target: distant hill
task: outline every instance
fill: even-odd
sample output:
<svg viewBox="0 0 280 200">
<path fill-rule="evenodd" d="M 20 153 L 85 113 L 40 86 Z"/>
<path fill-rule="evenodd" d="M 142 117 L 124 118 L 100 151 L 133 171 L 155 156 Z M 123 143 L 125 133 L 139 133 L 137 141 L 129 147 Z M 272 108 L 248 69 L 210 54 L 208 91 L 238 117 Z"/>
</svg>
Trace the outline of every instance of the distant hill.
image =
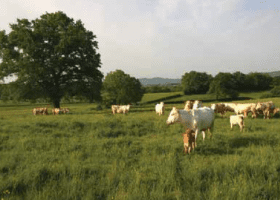
<svg viewBox="0 0 280 200">
<path fill-rule="evenodd" d="M 272 77 L 280 76 L 280 71 L 276 71 L 272 72 L 268 72 L 264 74 L 266 74 L 270 75 Z"/>
<path fill-rule="evenodd" d="M 162 84 L 162 85 L 166 84 L 170 84 L 174 85 L 179 84 L 181 83 L 181 79 L 177 79 L 161 78 L 158 77 L 154 78 L 140 78 L 139 80 L 143 86 L 151 85 L 155 85 Z M 273 72 L 261 72 L 261 73 L 270 75 L 272 77 L 280 76 L 280 71 L 275 71 Z"/>
<path fill-rule="evenodd" d="M 161 85 L 166 84 L 180 84 L 181 80 L 182 79 L 177 79 L 161 78 L 157 77 L 155 78 L 140 78 L 139 80 L 143 86 L 152 85 L 163 84 Z"/>
</svg>

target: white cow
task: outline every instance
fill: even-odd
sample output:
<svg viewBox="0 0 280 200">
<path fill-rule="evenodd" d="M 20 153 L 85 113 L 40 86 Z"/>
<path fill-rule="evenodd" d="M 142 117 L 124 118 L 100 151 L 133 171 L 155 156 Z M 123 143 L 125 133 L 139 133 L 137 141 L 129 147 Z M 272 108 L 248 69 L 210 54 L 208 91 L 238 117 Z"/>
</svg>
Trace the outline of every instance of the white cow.
<svg viewBox="0 0 280 200">
<path fill-rule="evenodd" d="M 164 102 L 160 102 L 160 104 L 157 104 L 155 107 L 156 114 L 159 114 L 159 116 L 162 115 L 164 115 L 164 109 L 165 111 Z"/>
<path fill-rule="evenodd" d="M 244 122 L 244 115 L 231 115 L 230 117 L 230 121 L 231 129 L 232 131 L 233 126 L 238 125 L 239 125 L 240 129 L 240 131 L 243 131 L 244 125 L 245 127 Z"/>
<path fill-rule="evenodd" d="M 243 113 L 244 113 L 244 117 L 247 117 L 248 112 L 251 111 L 251 107 L 253 107 L 257 104 L 255 103 L 241 103 L 243 104 L 239 103 L 241 104 L 236 104 L 234 108 L 234 110 L 236 114 L 237 115 Z"/>
<path fill-rule="evenodd" d="M 125 114 L 128 113 L 129 109 L 130 109 L 130 105 L 121 105 L 123 106 L 119 106 L 117 110 L 117 113 L 121 113 Z"/>
<path fill-rule="evenodd" d="M 191 129 L 196 132 L 195 133 L 195 145 L 196 143 L 196 139 L 199 132 L 202 132 L 203 136 L 203 142 L 205 138 L 205 132 L 207 128 L 210 133 L 210 137 L 212 138 L 212 133 L 211 135 L 210 128 L 211 130 L 211 127 L 213 132 L 215 115 L 213 109 L 206 107 L 204 107 L 196 109 L 190 110 L 192 111 L 180 110 L 176 109 L 176 107 L 173 107 L 166 122 L 168 126 L 169 125 L 175 123 L 175 122 L 183 124 L 186 129 L 190 128 Z"/>
<path fill-rule="evenodd" d="M 112 112 L 113 114 L 118 113 L 124 113 L 122 114 L 128 113 L 129 109 L 130 109 L 130 105 L 112 105 L 111 109 L 112 107 Z"/>
</svg>

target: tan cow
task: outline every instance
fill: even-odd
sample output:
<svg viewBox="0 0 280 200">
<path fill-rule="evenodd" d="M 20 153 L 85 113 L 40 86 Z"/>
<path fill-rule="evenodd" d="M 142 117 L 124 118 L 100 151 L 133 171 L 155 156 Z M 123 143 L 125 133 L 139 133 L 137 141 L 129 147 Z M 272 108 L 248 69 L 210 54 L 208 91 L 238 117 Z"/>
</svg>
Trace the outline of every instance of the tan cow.
<svg viewBox="0 0 280 200">
<path fill-rule="evenodd" d="M 263 114 L 264 115 L 264 119 L 265 119 L 269 116 L 267 115 L 270 114 L 270 111 L 275 112 L 273 111 L 275 107 L 275 106 L 273 102 L 271 101 L 267 102 L 258 102 L 256 108 L 256 109 L 259 114 Z"/>
<path fill-rule="evenodd" d="M 220 113 L 221 116 L 224 117 L 224 115 L 226 112 L 226 108 L 225 104 L 221 103 L 217 103 L 219 104 L 211 104 L 211 109 L 213 109 L 215 113 Z"/>
<path fill-rule="evenodd" d="M 270 119 L 270 113 L 274 114 L 272 116 L 272 117 L 277 113 L 279 112 L 279 108 L 273 107 L 275 108 L 267 107 L 264 112 L 264 116 L 269 119 Z"/>
<path fill-rule="evenodd" d="M 61 108 L 56 108 L 52 109 L 53 116 L 54 115 L 58 115 L 62 113 L 63 112 L 59 109 Z"/>
<path fill-rule="evenodd" d="M 40 115 L 41 114 L 39 108 L 34 108 L 32 112 L 33 112 L 33 115 Z"/>
<path fill-rule="evenodd" d="M 192 110 L 193 106 L 194 100 L 190 100 L 186 101 L 186 103 L 184 109 L 185 110 L 187 111 Z"/>
<path fill-rule="evenodd" d="M 119 105 L 113 105 L 111 106 L 112 110 L 112 112 L 114 115 L 117 111 L 119 107 Z"/>
<path fill-rule="evenodd" d="M 33 115 L 48 115 L 48 111 L 46 107 L 44 108 L 34 108 L 33 111 Z"/>
<path fill-rule="evenodd" d="M 63 114 L 69 113 L 69 108 L 62 108 L 60 109 Z"/>
<path fill-rule="evenodd" d="M 190 154 L 190 153 L 195 147 L 195 132 L 191 129 L 186 129 L 186 132 L 182 134 L 184 143 L 184 153 L 186 154 Z"/>
</svg>

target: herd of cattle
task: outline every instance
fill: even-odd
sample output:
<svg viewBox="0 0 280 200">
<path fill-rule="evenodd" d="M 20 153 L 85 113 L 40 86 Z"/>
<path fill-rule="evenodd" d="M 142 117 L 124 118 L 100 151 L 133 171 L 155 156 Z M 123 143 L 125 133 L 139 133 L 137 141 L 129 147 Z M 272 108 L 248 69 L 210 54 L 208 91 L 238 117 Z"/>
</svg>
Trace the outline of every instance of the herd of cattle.
<svg viewBox="0 0 280 200">
<path fill-rule="evenodd" d="M 176 123 L 181 123 L 185 127 L 186 131 L 183 135 L 184 145 L 184 152 L 189 153 L 197 146 L 196 141 L 198 133 L 202 133 L 204 142 L 205 136 L 205 132 L 207 129 L 210 134 L 210 138 L 212 138 L 212 134 L 210 130 L 213 132 L 214 125 L 215 113 L 219 113 L 223 117 L 226 112 L 235 112 L 236 115 L 230 115 L 230 122 L 231 130 L 235 125 L 239 125 L 241 132 L 244 128 L 244 118 L 248 116 L 248 113 L 252 112 L 252 118 L 255 118 L 259 115 L 263 115 L 265 120 L 271 118 L 270 114 L 274 115 L 279 112 L 279 108 L 276 108 L 272 101 L 267 102 L 247 103 L 221 103 L 213 104 L 209 107 L 202 106 L 202 101 L 198 100 L 187 100 L 183 110 L 179 110 L 175 107 L 173 107 L 170 113 L 166 122 L 168 125 Z M 129 112 L 130 105 L 112 105 L 112 114 L 121 113 L 125 114 Z M 48 115 L 48 111 L 47 108 L 33 108 L 33 115 Z M 53 115 L 64 114 L 69 113 L 69 108 L 53 108 L 52 111 Z M 164 102 L 161 102 L 155 106 L 156 114 L 163 115 L 165 109 Z"/>
<path fill-rule="evenodd" d="M 267 102 L 249 103 L 221 103 L 213 104 L 209 107 L 203 107 L 202 101 L 196 100 L 187 101 L 183 110 L 179 110 L 173 107 L 170 113 L 166 122 L 168 125 L 176 123 L 180 123 L 184 125 L 186 132 L 182 134 L 184 142 L 184 152 L 189 153 L 197 146 L 196 141 L 197 136 L 200 131 L 203 136 L 203 142 L 205 138 L 205 131 L 208 130 L 212 139 L 212 134 L 209 130 L 213 131 L 214 125 L 215 113 L 220 113 L 223 118 L 226 112 L 235 112 L 236 115 L 230 115 L 230 122 L 231 130 L 235 125 L 239 125 L 241 131 L 243 131 L 244 126 L 244 117 L 247 117 L 250 112 L 252 113 L 252 118 L 256 118 L 259 114 L 264 115 L 264 119 L 268 119 L 271 118 L 270 114 L 274 115 L 279 112 L 279 108 L 276 108 L 272 101 Z M 164 114 L 164 103 L 162 102 L 156 105 L 156 113 L 160 115 Z"/>
<path fill-rule="evenodd" d="M 33 111 L 33 115 L 48 115 L 48 110 L 45 106 L 45 108 L 34 108 Z M 56 108 L 52 109 L 52 111 L 53 115 L 64 114 L 69 113 L 69 109 L 67 108 Z"/>
</svg>

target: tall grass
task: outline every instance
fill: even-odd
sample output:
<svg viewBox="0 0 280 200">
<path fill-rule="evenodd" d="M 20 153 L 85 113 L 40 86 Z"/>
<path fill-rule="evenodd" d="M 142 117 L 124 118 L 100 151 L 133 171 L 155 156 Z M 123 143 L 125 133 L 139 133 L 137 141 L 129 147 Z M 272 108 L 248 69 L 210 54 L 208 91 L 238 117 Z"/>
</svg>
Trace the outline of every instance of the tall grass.
<svg viewBox="0 0 280 200">
<path fill-rule="evenodd" d="M 249 117 L 245 119 L 245 130 L 242 134 L 236 126 L 231 132 L 228 118 L 222 118 L 217 115 L 215 121 L 215 129 L 212 140 L 207 136 L 203 143 L 201 134 L 198 138 L 198 147 L 188 156 L 183 155 L 183 139 L 181 135 L 185 130 L 179 123 L 168 127 L 165 122 L 172 105 L 168 107 L 164 116 L 159 116 L 154 113 L 154 105 L 134 108 L 126 115 L 120 114 L 112 115 L 110 110 L 95 111 L 96 105 L 78 104 L 72 105 L 63 105 L 70 108 L 71 113 L 64 115 L 33 116 L 31 111 L 34 106 L 16 107 L 7 107 L 12 114 L 7 115 L 2 109 L 0 113 L 0 199 L 136 199 L 277 199 L 280 194 L 279 190 L 280 164 L 279 158 L 280 154 L 279 135 L 280 125 L 278 117 L 266 121 L 260 117 L 256 119 Z M 278 107 L 280 104 L 280 99 L 272 99 Z M 15 113 L 29 109 L 29 112 Z"/>
</svg>

